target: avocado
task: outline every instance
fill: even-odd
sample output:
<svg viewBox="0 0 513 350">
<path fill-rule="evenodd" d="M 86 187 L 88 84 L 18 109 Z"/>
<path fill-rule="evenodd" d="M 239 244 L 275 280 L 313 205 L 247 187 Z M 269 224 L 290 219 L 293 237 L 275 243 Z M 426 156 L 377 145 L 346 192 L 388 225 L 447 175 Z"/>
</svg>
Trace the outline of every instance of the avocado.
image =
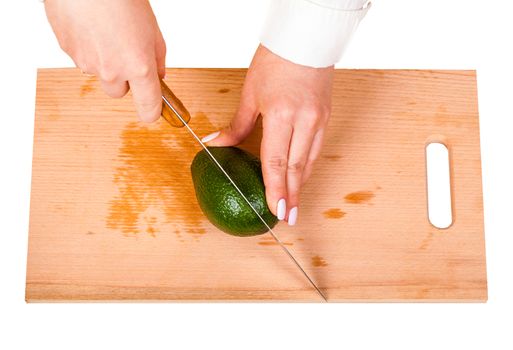
<svg viewBox="0 0 513 350">
<path fill-rule="evenodd" d="M 245 237 L 262 234 L 268 231 L 266 227 L 210 157 L 206 151 L 203 150 L 197 153 L 191 165 L 191 172 L 196 194 L 197 200 L 203 212 L 212 224 L 221 230 L 231 235 Z M 269 226 L 274 228 L 278 220 L 270 211 L 267 206 L 260 160 L 253 155 L 241 149 L 234 147 L 208 147 L 208 149 Z"/>
</svg>

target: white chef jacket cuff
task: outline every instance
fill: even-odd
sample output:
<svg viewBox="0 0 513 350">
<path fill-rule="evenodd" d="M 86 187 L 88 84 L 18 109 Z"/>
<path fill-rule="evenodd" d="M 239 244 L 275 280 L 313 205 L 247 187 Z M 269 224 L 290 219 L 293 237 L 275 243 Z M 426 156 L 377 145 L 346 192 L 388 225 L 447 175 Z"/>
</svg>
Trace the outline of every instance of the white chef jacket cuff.
<svg viewBox="0 0 513 350">
<path fill-rule="evenodd" d="M 261 44 L 274 53 L 294 63 L 317 68 L 331 66 L 339 61 L 352 35 L 370 7 L 370 2 L 360 8 L 354 9 L 345 9 L 332 6 L 326 6 L 314 0 L 272 0 L 267 19 L 261 37 Z"/>
</svg>

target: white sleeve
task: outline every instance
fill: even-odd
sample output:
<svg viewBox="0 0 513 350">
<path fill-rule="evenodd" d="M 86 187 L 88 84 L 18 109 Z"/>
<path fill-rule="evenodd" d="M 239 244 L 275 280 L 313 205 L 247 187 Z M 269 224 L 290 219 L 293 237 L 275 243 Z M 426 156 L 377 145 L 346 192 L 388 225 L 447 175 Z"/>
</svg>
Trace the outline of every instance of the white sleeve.
<svg viewBox="0 0 513 350">
<path fill-rule="evenodd" d="M 261 37 L 261 44 L 274 53 L 294 63 L 314 67 L 325 67 L 333 65 L 339 61 L 352 35 L 370 7 L 368 0 L 271 0 L 271 4 Z"/>
</svg>

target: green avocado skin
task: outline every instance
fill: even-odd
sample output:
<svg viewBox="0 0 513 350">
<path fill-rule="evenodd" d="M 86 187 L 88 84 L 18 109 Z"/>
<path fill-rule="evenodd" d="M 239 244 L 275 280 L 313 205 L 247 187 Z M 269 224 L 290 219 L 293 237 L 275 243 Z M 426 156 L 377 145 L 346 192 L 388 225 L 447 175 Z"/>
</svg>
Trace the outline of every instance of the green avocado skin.
<svg viewBox="0 0 513 350">
<path fill-rule="evenodd" d="M 211 223 L 221 230 L 231 235 L 243 237 L 247 237 L 262 234 L 269 231 L 205 151 L 203 150 L 197 153 L 191 165 L 191 172 L 197 199 L 202 210 Z M 208 147 L 209 150 L 266 222 L 272 229 L 279 220 L 269 211 L 266 201 L 260 160 L 253 155 L 241 149 L 234 147 Z"/>
</svg>

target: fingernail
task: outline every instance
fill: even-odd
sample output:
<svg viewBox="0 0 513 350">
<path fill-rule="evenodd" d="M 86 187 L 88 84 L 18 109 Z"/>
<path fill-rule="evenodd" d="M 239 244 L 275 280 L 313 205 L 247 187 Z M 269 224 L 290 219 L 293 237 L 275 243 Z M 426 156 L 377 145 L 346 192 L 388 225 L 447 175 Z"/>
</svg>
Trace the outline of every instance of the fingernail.
<svg viewBox="0 0 513 350">
<path fill-rule="evenodd" d="M 285 218 L 286 208 L 286 202 L 283 198 L 279 200 L 277 206 L 277 217 L 279 220 L 283 220 Z"/>
<path fill-rule="evenodd" d="M 220 132 L 221 131 L 217 131 L 217 132 L 212 133 L 202 138 L 202 142 L 206 143 L 213 140 L 214 139 L 219 136 Z"/>
<path fill-rule="evenodd" d="M 288 225 L 290 226 L 294 226 L 297 220 L 298 210 L 298 209 L 299 208 L 295 207 L 290 210 L 288 220 Z"/>
</svg>

